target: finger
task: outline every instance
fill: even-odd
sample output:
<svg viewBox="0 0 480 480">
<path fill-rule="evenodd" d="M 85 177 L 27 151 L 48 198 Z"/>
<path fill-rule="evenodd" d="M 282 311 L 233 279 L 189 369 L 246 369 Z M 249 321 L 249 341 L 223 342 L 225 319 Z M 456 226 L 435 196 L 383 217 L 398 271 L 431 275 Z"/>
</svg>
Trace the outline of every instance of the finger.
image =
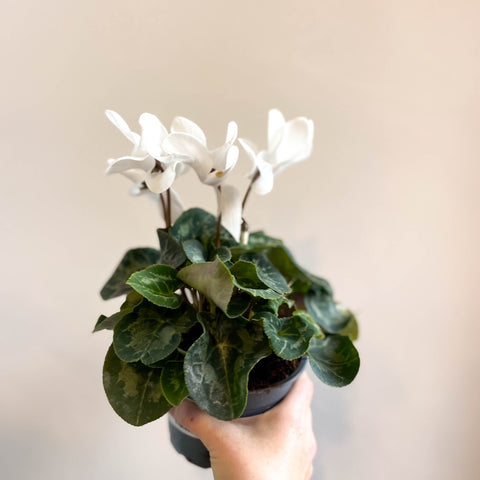
<svg viewBox="0 0 480 480">
<path fill-rule="evenodd" d="M 170 413 L 175 420 L 181 425 L 199 437 L 203 436 L 205 432 L 211 429 L 211 425 L 215 420 L 203 411 L 192 401 L 186 398 L 180 405 L 171 409 Z"/>
</svg>

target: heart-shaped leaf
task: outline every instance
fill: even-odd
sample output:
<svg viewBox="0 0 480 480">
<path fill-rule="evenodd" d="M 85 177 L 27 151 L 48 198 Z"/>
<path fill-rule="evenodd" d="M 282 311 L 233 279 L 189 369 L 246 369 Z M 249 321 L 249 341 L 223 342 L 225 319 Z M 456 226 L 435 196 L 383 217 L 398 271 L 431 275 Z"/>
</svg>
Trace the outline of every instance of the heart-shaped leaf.
<svg viewBox="0 0 480 480">
<path fill-rule="evenodd" d="M 308 313 L 297 311 L 293 316 L 284 318 L 279 318 L 272 314 L 267 312 L 262 314 L 265 333 L 270 340 L 270 344 L 273 350 L 278 356 L 287 360 L 292 360 L 300 357 L 306 353 L 309 347 L 311 339 L 316 335 L 321 334 L 321 330 Z"/>
<path fill-rule="evenodd" d="M 218 257 L 221 261 L 225 263 L 231 260 L 232 256 L 232 254 L 229 248 L 225 246 L 221 245 L 220 247 L 216 248 L 214 248 L 212 254 L 212 258 Z"/>
<path fill-rule="evenodd" d="M 353 316 L 351 312 L 347 309 L 338 305 L 329 294 L 322 289 L 317 288 L 317 289 L 309 291 L 304 298 L 305 305 L 308 311 L 319 325 L 320 325 L 327 331 L 333 333 L 337 333 L 344 329 L 351 320 Z"/>
<path fill-rule="evenodd" d="M 251 301 L 251 297 L 247 294 L 243 292 L 238 292 L 233 295 L 229 303 L 227 308 L 226 315 L 230 318 L 240 317 L 246 312 L 250 305 Z"/>
<path fill-rule="evenodd" d="M 185 383 L 184 372 L 184 356 L 180 354 L 172 355 L 172 358 L 167 361 L 161 373 L 161 383 L 163 392 L 165 397 L 169 403 L 175 406 L 180 404 L 188 395 L 188 390 Z"/>
<path fill-rule="evenodd" d="M 98 320 L 94 328 L 93 332 L 95 332 L 106 329 L 113 330 L 120 320 L 134 309 L 138 305 L 142 302 L 143 298 L 141 295 L 134 291 L 131 291 L 127 296 L 125 302 L 121 306 L 119 311 L 108 317 L 101 315 Z"/>
<path fill-rule="evenodd" d="M 182 213 L 170 230 L 170 234 L 181 244 L 186 240 L 195 239 L 201 242 L 206 250 L 211 240 L 215 238 L 217 226 L 217 219 L 209 213 L 199 208 L 192 208 Z M 230 246 L 237 245 L 237 243 L 227 230 L 222 227 L 220 237 L 222 245 Z"/>
<path fill-rule="evenodd" d="M 153 364 L 167 357 L 179 346 L 182 339 L 182 334 L 188 331 L 197 321 L 195 311 L 189 307 L 173 310 L 165 308 L 160 308 L 144 300 L 143 304 L 124 317 L 117 325 L 114 332 L 113 343 L 116 353 L 123 361 L 128 362 L 140 361 L 145 364 Z"/>
<path fill-rule="evenodd" d="M 147 367 L 140 363 L 127 363 L 120 360 L 111 346 L 106 355 L 103 371 L 103 384 L 109 402 L 116 413 L 129 424 L 136 426 L 140 426 L 157 419 L 170 410 L 171 406 L 164 397 L 160 381 L 161 370 Z"/>
<path fill-rule="evenodd" d="M 342 305 L 337 303 L 337 309 L 342 309 L 347 310 L 350 315 L 350 318 L 346 326 L 336 333 L 342 335 L 347 336 L 353 341 L 357 340 L 359 332 L 359 329 L 357 321 L 354 315 L 347 309 Z"/>
<path fill-rule="evenodd" d="M 163 307 L 175 309 L 179 307 L 182 302 L 182 297 L 174 292 L 180 288 L 183 284 L 177 277 L 177 271 L 172 267 L 165 265 L 154 265 L 134 274 L 129 279 L 127 283 L 135 289 L 139 293 L 156 305 Z"/>
<path fill-rule="evenodd" d="M 275 299 L 280 297 L 283 295 L 268 287 L 259 277 L 257 270 L 257 266 L 251 262 L 243 260 L 239 260 L 232 266 L 231 271 L 234 277 L 234 283 L 236 287 L 243 291 L 248 293 L 253 296 L 268 299 Z"/>
<path fill-rule="evenodd" d="M 209 299 L 223 311 L 226 312 L 233 292 L 233 277 L 229 270 L 218 257 L 213 262 L 197 263 L 185 267 L 178 272 L 178 278 L 188 285 L 194 288 L 204 295 Z"/>
<path fill-rule="evenodd" d="M 126 284 L 130 276 L 134 273 L 158 262 L 159 256 L 159 251 L 152 248 L 137 248 L 127 251 L 112 275 L 102 289 L 100 293 L 102 298 L 105 300 L 116 297 L 131 291 L 131 287 Z"/>
<path fill-rule="evenodd" d="M 308 272 L 296 263 L 291 253 L 284 245 L 272 248 L 267 252 L 267 256 L 273 264 L 290 283 L 292 283 L 292 291 L 306 293 L 313 285 L 324 290 L 332 296 L 332 291 L 331 287 L 327 281 Z"/>
<path fill-rule="evenodd" d="M 285 279 L 264 254 L 252 252 L 241 255 L 240 259 L 256 264 L 258 277 L 266 286 L 281 294 L 289 293 L 290 289 Z"/>
<path fill-rule="evenodd" d="M 199 407 L 213 416 L 222 420 L 231 420 L 240 416 L 246 407 L 248 388 L 248 376 L 250 371 L 257 362 L 271 353 L 268 341 L 263 332 L 262 326 L 256 322 L 248 322 L 240 318 L 230 319 L 219 313 L 216 317 L 203 315 L 202 320 L 204 327 L 204 333 L 188 350 L 185 359 L 185 379 L 190 395 Z"/>
<path fill-rule="evenodd" d="M 360 361 L 358 353 L 350 339 L 346 336 L 336 334 L 329 335 L 324 338 L 313 338 L 308 351 L 309 361 L 313 371 L 321 381 L 331 386 L 340 387 L 347 385 L 352 382 L 358 372 L 360 365 Z"/>
<path fill-rule="evenodd" d="M 232 248 L 232 255 L 237 258 L 241 255 L 246 252 L 259 252 L 264 251 L 270 248 L 282 245 L 282 240 L 274 238 L 267 235 L 262 231 L 258 231 L 249 234 L 248 244 L 241 244 L 236 246 Z"/>
<path fill-rule="evenodd" d="M 183 264 L 185 262 L 186 258 L 185 254 L 181 246 L 166 230 L 162 229 L 157 229 L 157 233 L 160 245 L 160 253 L 159 258 L 157 263 L 167 265 L 176 268 Z"/>
<path fill-rule="evenodd" d="M 206 262 L 206 253 L 204 248 L 202 244 L 199 240 L 194 239 L 190 239 L 182 242 L 183 249 L 188 259 L 193 263 L 202 263 Z"/>
</svg>

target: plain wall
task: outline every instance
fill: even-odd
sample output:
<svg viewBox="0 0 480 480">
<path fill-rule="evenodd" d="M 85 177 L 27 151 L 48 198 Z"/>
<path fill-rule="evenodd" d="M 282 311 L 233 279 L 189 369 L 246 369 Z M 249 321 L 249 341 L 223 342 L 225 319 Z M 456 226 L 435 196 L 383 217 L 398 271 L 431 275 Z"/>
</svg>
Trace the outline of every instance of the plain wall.
<svg viewBox="0 0 480 480">
<path fill-rule="evenodd" d="M 108 405 L 101 383 L 102 362 L 111 337 L 107 332 L 90 335 L 98 314 L 113 312 L 118 303 L 102 303 L 97 292 L 125 250 L 136 245 L 155 245 L 155 228 L 160 226 L 155 206 L 146 199 L 129 197 L 126 179 L 103 176 L 107 158 L 128 153 L 129 145 L 102 114 L 105 107 L 119 111 L 133 127 L 144 110 L 158 115 L 167 126 L 175 115 L 184 115 L 202 125 L 212 146 L 222 142 L 228 120 L 237 120 L 242 136 L 265 145 L 267 110 L 276 106 L 289 118 L 303 114 L 314 120 L 316 131 L 312 158 L 280 175 L 270 196 L 252 198 L 247 213 L 250 224 L 282 238 L 305 266 L 330 280 L 338 297 L 355 311 L 360 323 L 361 370 L 353 385 L 336 391 L 315 381 L 314 424 L 319 446 L 314 475 L 315 480 L 439 480 L 480 478 L 479 357 L 479 156 L 480 4 L 473 1 L 312 1 L 131 1 L 3 0 L 0 19 L 1 252 L 0 475 L 3 480 L 188 479 L 211 478 L 211 473 L 188 465 L 169 445 L 165 418 L 139 429 L 122 422 Z M 178 188 L 187 206 L 204 205 L 214 209 L 213 193 L 189 177 Z"/>
</svg>

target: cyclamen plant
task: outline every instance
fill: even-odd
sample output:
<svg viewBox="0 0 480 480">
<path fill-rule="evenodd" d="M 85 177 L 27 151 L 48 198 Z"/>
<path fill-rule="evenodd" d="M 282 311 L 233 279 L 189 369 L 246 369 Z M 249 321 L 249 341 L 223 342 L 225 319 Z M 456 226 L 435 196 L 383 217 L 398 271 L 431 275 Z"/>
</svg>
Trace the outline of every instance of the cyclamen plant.
<svg viewBox="0 0 480 480">
<path fill-rule="evenodd" d="M 358 327 L 353 313 L 335 300 L 329 283 L 300 267 L 282 241 L 259 231 L 250 234 L 243 214 L 251 191 L 263 195 L 272 190 L 275 176 L 286 168 L 311 156 L 314 122 L 301 116 L 287 122 L 279 110 L 269 111 L 267 149 L 259 151 L 248 139 L 238 139 L 246 155 L 253 164 L 248 187 L 242 196 L 235 186 L 225 183 L 238 161 L 237 125 L 234 121 L 228 124 L 225 144 L 212 150 L 208 147 L 205 135 L 201 128 L 187 118 L 175 117 L 169 133 L 156 116 L 144 112 L 139 119 L 141 135 L 132 131 L 117 112 L 106 110 L 107 117 L 134 146 L 131 155 L 109 160 L 108 173 L 120 173 L 134 181 L 133 193 L 148 192 L 157 196 L 166 226 L 157 230 L 159 248 L 135 248 L 128 251 L 101 291 L 103 300 L 126 295 L 120 310 L 109 316 L 100 315 L 93 331 L 113 329 L 113 342 L 106 356 L 103 372 L 104 387 L 109 402 L 118 415 L 130 424 L 139 426 L 159 418 L 188 396 L 203 410 L 224 421 L 240 417 L 246 406 L 249 374 L 260 360 L 273 355 L 289 363 L 307 354 L 313 372 L 323 382 L 332 386 L 345 386 L 355 378 L 360 365 L 359 355 L 352 342 L 357 337 Z M 177 177 L 192 169 L 202 182 L 214 188 L 218 202 L 216 217 L 198 207 L 184 211 L 178 194 L 172 187 Z"/>
</svg>

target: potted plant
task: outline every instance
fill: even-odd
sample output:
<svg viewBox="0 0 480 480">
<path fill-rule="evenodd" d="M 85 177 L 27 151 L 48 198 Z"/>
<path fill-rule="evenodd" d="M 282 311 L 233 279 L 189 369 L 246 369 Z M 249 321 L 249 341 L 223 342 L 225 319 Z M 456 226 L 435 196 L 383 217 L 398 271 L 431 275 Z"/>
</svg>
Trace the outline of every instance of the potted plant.
<svg viewBox="0 0 480 480">
<path fill-rule="evenodd" d="M 287 122 L 278 110 L 269 111 L 268 149 L 258 151 L 249 140 L 238 139 L 239 144 L 254 165 L 244 194 L 226 181 L 239 160 L 236 122 L 229 122 L 225 144 L 215 149 L 208 148 L 204 132 L 194 123 L 182 117 L 175 118 L 169 132 L 154 115 L 144 113 L 140 117 L 141 134 L 133 132 L 118 114 L 109 110 L 105 114 L 133 145 L 132 155 L 110 160 L 107 173 L 122 173 L 134 182 L 133 193 L 152 195 L 160 205 L 165 225 L 157 230 L 159 248 L 133 248 L 126 253 L 101 291 L 102 299 L 126 296 L 119 311 L 109 316 L 101 315 L 93 331 L 113 329 L 113 342 L 107 353 L 103 370 L 103 379 L 106 395 L 115 412 L 128 423 L 139 426 L 157 419 L 188 397 L 209 414 L 223 420 L 231 420 L 246 414 L 255 414 L 277 403 L 288 392 L 289 384 L 308 361 L 315 375 L 326 384 L 339 387 L 351 383 L 359 370 L 359 355 L 352 342 L 357 336 L 358 328 L 354 314 L 335 300 L 330 283 L 300 267 L 282 241 L 259 231 L 249 233 L 245 218 L 245 207 L 251 193 L 266 194 L 272 190 L 275 175 L 287 167 L 308 157 L 312 150 L 313 122 L 301 116 Z M 201 181 L 215 189 L 219 210 L 214 216 L 199 207 L 183 211 L 179 196 L 172 187 L 176 177 L 192 169 Z M 257 391 L 272 385 L 280 390 L 279 395 L 269 401 L 255 400 Z"/>
</svg>

